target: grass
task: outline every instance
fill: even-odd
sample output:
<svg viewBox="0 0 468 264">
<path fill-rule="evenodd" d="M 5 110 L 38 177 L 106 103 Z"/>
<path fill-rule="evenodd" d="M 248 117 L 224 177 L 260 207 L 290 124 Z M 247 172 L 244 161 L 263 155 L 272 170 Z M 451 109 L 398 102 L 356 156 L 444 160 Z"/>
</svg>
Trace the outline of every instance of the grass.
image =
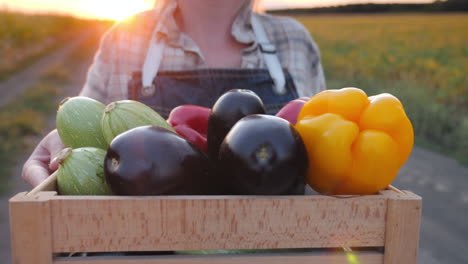
<svg viewBox="0 0 468 264">
<path fill-rule="evenodd" d="M 0 49 L 0 81 L 5 79 L 12 74 L 22 69 L 44 55 L 49 53 L 64 44 L 69 39 L 90 27 L 95 22 L 91 21 L 77 19 L 69 16 L 49 15 L 35 15 L 12 12 L 5 9 L 0 10 Z"/>
<path fill-rule="evenodd" d="M 40 82 L 26 91 L 23 95 L 0 109 L 0 179 L 5 183 L 9 178 L 17 156 L 26 150 L 30 150 L 33 137 L 39 135 L 43 132 L 47 125 L 49 115 L 54 111 L 56 106 L 53 103 L 54 98 L 60 94 L 59 86 L 64 84 L 68 80 L 68 76 L 62 72 L 55 72 L 52 68 L 42 77 Z M 0 193 L 6 191 L 10 186 L 3 183 L 0 187 Z"/>
<path fill-rule="evenodd" d="M 466 38 L 466 29 L 468 25 L 468 14 L 393 14 L 391 15 L 337 15 L 303 16 L 297 17 L 306 27 L 320 47 L 328 88 L 335 89 L 352 86 L 362 88 L 370 95 L 385 92 L 392 93 L 402 101 L 415 129 L 416 143 L 456 158 L 468 165 L 468 38 Z"/>
</svg>

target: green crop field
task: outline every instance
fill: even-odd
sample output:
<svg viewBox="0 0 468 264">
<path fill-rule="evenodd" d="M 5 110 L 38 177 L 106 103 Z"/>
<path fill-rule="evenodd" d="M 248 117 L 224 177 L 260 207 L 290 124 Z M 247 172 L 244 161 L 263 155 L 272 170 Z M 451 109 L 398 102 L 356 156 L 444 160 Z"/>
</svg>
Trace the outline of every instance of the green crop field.
<svg viewBox="0 0 468 264">
<path fill-rule="evenodd" d="M 4 79 L 9 76 L 14 72 L 28 65 L 35 59 L 43 55 L 71 39 L 77 34 L 91 26 L 95 22 L 78 19 L 69 16 L 47 15 L 36 15 L 13 12 L 6 10 L 0 10 L 0 80 Z"/>
<path fill-rule="evenodd" d="M 335 89 L 352 86 L 362 88 L 370 95 L 383 92 L 393 93 L 402 101 L 415 129 L 416 141 L 420 144 L 457 157 L 466 162 L 468 158 L 468 40 L 466 31 L 468 27 L 468 14 L 398 14 L 396 15 L 312 15 L 295 17 L 304 24 L 320 47 L 323 64 L 326 76 L 328 89 Z"/>
</svg>

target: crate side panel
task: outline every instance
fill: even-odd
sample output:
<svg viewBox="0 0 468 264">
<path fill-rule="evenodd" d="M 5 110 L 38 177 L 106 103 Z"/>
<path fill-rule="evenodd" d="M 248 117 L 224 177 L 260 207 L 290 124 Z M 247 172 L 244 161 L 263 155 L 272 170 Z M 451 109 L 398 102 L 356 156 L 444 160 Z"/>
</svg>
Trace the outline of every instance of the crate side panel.
<svg viewBox="0 0 468 264">
<path fill-rule="evenodd" d="M 385 245 L 385 256 L 384 258 L 385 264 L 397 264 L 401 263 L 416 264 L 418 259 L 420 225 L 422 209 L 422 198 L 410 192 L 405 192 L 405 194 L 391 194 L 389 201 L 388 199 Z"/>
<path fill-rule="evenodd" d="M 351 247 L 384 246 L 385 223 L 387 204 L 385 196 L 379 195 L 349 198 L 348 199 L 320 196 L 269 197 L 265 198 L 242 197 L 230 198 L 217 197 L 191 199 L 186 197 L 156 198 L 131 198 L 127 197 L 104 199 L 78 197 L 81 199 L 56 199 L 51 201 L 53 234 L 53 252 L 145 251 L 158 250 L 247 249 L 335 247 L 346 246 Z"/>
<path fill-rule="evenodd" d="M 10 232 L 11 236 L 12 262 L 16 264 L 28 264 L 32 263 L 41 264 L 52 264 L 52 252 L 50 206 L 48 199 L 54 193 L 43 193 L 33 196 L 29 196 L 25 193 L 20 193 L 9 200 Z"/>
</svg>

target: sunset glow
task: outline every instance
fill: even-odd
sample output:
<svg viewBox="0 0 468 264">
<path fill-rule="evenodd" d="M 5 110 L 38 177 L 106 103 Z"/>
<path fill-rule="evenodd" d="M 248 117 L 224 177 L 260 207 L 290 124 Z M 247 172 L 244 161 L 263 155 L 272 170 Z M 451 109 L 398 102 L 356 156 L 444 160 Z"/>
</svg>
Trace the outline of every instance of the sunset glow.
<svg viewBox="0 0 468 264">
<path fill-rule="evenodd" d="M 142 0 L 98 0 L 90 2 L 86 1 L 82 1 L 84 6 L 85 2 L 88 5 L 84 9 L 89 11 L 90 15 L 108 19 L 119 20 L 123 19 L 127 17 L 132 14 L 137 13 L 144 10 L 149 9 L 153 6 L 152 1 Z"/>
<path fill-rule="evenodd" d="M 145 10 L 149 9 L 153 6 L 154 0 L 0 0 L 0 7 L 5 7 L 12 10 L 19 10 L 28 12 L 55 13 L 67 14 L 79 17 L 105 19 L 120 20 L 133 14 Z"/>
<path fill-rule="evenodd" d="M 27 12 L 58 13 L 74 15 L 78 17 L 107 19 L 120 20 L 132 14 L 151 8 L 154 4 L 154 0 L 0 0 L 0 9 L 19 10 Z M 432 0 L 262 0 L 265 9 L 292 8 L 322 6 L 355 3 L 366 3 L 370 2 L 379 3 L 425 3 L 432 2 Z"/>
<path fill-rule="evenodd" d="M 96 1 L 89 3 L 89 7 L 90 13 L 94 12 L 93 16 L 94 15 L 101 18 L 107 18 L 116 20 L 120 20 L 125 18 L 132 14 L 134 14 L 152 7 L 151 1 L 139 0 L 118 0 L 120 1 L 112 0 L 100 1 Z"/>
</svg>

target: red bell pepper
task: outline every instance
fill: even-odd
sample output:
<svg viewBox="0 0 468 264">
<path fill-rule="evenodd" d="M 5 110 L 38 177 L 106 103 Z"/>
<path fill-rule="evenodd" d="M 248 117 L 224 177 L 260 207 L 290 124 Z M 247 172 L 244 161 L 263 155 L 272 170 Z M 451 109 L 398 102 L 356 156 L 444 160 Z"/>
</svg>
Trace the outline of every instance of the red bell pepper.
<svg viewBox="0 0 468 264">
<path fill-rule="evenodd" d="M 276 116 L 280 117 L 288 121 L 293 125 L 295 125 L 296 124 L 298 115 L 302 107 L 306 102 L 309 98 L 305 97 L 301 97 L 291 101 L 284 106 L 277 112 Z"/>
<path fill-rule="evenodd" d="M 208 120 L 211 110 L 212 109 L 200 106 L 192 105 L 182 105 L 173 109 L 170 113 L 167 122 L 175 129 L 178 134 L 199 148 L 206 153 L 207 149 L 207 132 Z"/>
</svg>

